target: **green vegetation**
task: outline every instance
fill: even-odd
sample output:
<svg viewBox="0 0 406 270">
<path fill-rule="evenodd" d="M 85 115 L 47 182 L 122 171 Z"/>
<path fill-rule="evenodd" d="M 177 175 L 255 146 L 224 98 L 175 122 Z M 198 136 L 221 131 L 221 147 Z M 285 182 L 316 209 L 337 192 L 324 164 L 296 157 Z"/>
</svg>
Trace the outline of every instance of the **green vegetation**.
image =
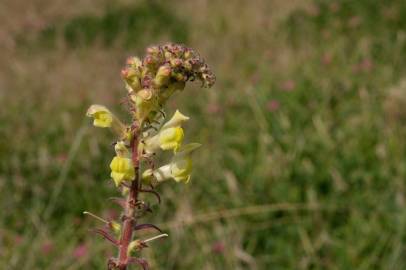
<svg viewBox="0 0 406 270">
<path fill-rule="evenodd" d="M 160 1 L 128 7 L 123 0 L 114 5 L 98 7 L 92 15 L 77 3 L 66 10 L 44 9 L 41 17 L 31 8 L 41 27 L 34 27 L 27 37 L 22 38 L 28 24 L 18 15 L 19 9 L 9 6 L 10 21 L 0 22 L 7 26 L 0 61 L 0 204 L 0 266 L 9 269 L 104 269 L 106 259 L 112 251 L 109 245 L 88 230 L 97 226 L 96 222 L 81 215 L 87 208 L 104 217 L 116 214 L 116 207 L 104 198 L 117 196 L 110 180 L 108 164 L 115 150 L 105 142 L 114 141 L 107 132 L 94 131 L 84 113 L 91 103 L 103 103 L 125 116 L 117 103 L 125 90 L 119 74 L 127 56 L 140 54 L 146 45 L 169 40 L 185 42 L 201 53 L 217 75 L 215 89 L 205 90 L 190 86 L 172 101 L 171 109 L 178 108 L 193 119 L 188 125 L 188 141 L 200 141 L 205 146 L 197 153 L 193 178 L 189 185 L 164 185 L 159 188 L 165 199 L 148 220 L 160 225 L 170 236 L 143 253 L 154 269 L 404 269 L 406 265 L 403 255 L 406 250 L 406 127 L 406 4 L 401 1 L 268 1 L 177 1 L 170 4 Z"/>
</svg>

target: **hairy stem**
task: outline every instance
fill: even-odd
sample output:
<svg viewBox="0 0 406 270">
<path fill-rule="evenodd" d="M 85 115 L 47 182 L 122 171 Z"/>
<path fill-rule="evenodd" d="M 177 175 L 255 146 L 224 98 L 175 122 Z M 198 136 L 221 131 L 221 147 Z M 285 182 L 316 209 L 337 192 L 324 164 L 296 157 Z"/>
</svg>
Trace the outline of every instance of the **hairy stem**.
<svg viewBox="0 0 406 270">
<path fill-rule="evenodd" d="M 128 249 L 129 245 L 132 240 L 133 232 L 133 228 L 136 223 L 135 216 L 136 204 L 138 199 L 139 187 L 139 168 L 138 145 L 138 132 L 135 132 L 134 137 L 131 142 L 132 159 L 135 172 L 135 179 L 132 181 L 127 199 L 124 213 L 122 230 L 121 234 L 119 250 L 118 265 L 118 270 L 126 270 L 128 263 Z"/>
</svg>

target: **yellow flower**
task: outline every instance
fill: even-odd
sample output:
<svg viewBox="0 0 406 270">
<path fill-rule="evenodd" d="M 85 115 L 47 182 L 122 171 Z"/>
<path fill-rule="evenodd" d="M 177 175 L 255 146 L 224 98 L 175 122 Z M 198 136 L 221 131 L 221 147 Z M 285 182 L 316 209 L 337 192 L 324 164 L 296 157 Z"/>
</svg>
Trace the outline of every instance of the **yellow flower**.
<svg viewBox="0 0 406 270">
<path fill-rule="evenodd" d="M 190 179 L 193 166 L 191 157 L 190 156 L 186 156 L 186 157 L 177 160 L 171 163 L 171 172 L 173 179 L 177 182 L 182 182 L 188 183 Z"/>
<path fill-rule="evenodd" d="M 95 118 L 94 119 L 94 123 L 93 121 L 94 126 L 104 128 L 111 127 L 113 121 L 113 117 L 111 113 L 105 106 L 99 105 L 93 105 L 88 109 L 87 114 L 87 116 Z"/>
<path fill-rule="evenodd" d="M 133 166 L 132 161 L 130 158 L 126 158 L 118 156 L 114 157 L 110 164 L 111 173 L 111 177 L 112 177 L 117 187 L 118 186 L 120 185 L 122 181 L 131 181 L 134 179 L 135 175 L 135 171 Z"/>
<path fill-rule="evenodd" d="M 181 124 L 190 118 L 182 114 L 177 110 L 169 121 L 163 125 L 159 132 L 154 136 L 145 140 L 145 151 L 148 153 L 152 153 L 159 148 L 163 150 L 172 150 L 177 151 L 181 145 L 183 141 L 184 136 L 184 132 L 181 126 Z"/>
<path fill-rule="evenodd" d="M 180 147 L 184 137 L 184 133 L 182 128 L 180 127 L 172 127 L 174 128 L 169 128 L 162 130 L 159 134 L 159 140 L 160 148 L 164 150 L 168 150 L 172 149 L 176 151 Z"/>
<path fill-rule="evenodd" d="M 121 138 L 127 137 L 126 136 L 127 132 L 127 129 L 123 123 L 116 117 L 104 106 L 95 104 L 96 105 L 91 105 L 87 111 L 86 116 L 94 118 L 93 125 L 97 127 L 107 128 L 111 127 L 114 132 Z"/>
<path fill-rule="evenodd" d="M 148 169 L 143 173 L 142 177 L 146 182 L 150 181 L 153 176 L 157 182 L 162 182 L 169 179 L 173 179 L 177 182 L 189 183 L 193 166 L 191 157 L 191 153 L 202 145 L 196 143 L 192 143 L 182 147 L 179 152 L 177 152 L 170 163 L 159 168 L 155 170 Z"/>
<path fill-rule="evenodd" d="M 117 187 L 120 185 L 122 181 L 132 181 L 135 176 L 135 172 L 131 158 L 130 152 L 128 150 L 123 141 L 118 141 L 115 146 L 116 155 L 110 163 L 111 175 Z"/>
</svg>

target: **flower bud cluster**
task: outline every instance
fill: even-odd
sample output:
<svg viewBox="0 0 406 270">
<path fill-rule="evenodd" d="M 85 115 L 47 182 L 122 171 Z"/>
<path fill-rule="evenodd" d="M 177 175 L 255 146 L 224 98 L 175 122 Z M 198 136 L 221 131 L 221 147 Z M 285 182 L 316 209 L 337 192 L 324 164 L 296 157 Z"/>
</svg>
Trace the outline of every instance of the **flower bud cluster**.
<svg viewBox="0 0 406 270">
<path fill-rule="evenodd" d="M 126 87 L 134 104 L 135 117 L 140 120 L 151 119 L 152 117 L 174 92 L 183 90 L 187 81 L 200 80 L 204 87 L 211 87 L 215 81 L 215 76 L 201 57 L 193 50 L 182 45 L 176 44 L 168 44 L 160 46 L 152 46 L 147 48 L 146 55 L 142 60 L 137 57 L 131 57 L 127 59 L 127 64 L 121 73 L 123 78 L 126 83 Z"/>
</svg>

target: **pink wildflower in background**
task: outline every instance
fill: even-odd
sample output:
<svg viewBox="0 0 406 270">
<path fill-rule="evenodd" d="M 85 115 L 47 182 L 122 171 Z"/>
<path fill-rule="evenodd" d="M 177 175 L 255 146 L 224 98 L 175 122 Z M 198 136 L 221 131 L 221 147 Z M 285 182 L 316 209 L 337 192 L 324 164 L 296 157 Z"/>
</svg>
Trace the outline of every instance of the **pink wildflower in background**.
<svg viewBox="0 0 406 270">
<path fill-rule="evenodd" d="M 323 65 L 327 66 L 331 64 L 332 62 L 332 55 L 329 53 L 325 53 L 322 57 L 321 61 Z"/>
<path fill-rule="evenodd" d="M 266 107 L 268 111 L 273 112 L 278 110 L 280 106 L 280 105 L 279 101 L 275 100 L 271 100 L 267 103 Z"/>
<path fill-rule="evenodd" d="M 295 87 L 296 86 L 294 81 L 292 80 L 288 80 L 283 82 L 282 82 L 281 86 L 280 86 L 282 90 L 287 91 L 293 91 Z"/>
<path fill-rule="evenodd" d="M 54 245 L 52 241 L 48 240 L 46 240 L 41 246 L 41 250 L 44 255 L 47 255 L 51 253 L 54 249 Z"/>
<path fill-rule="evenodd" d="M 354 65 L 353 64 L 352 71 L 355 73 L 364 72 L 368 72 L 372 71 L 374 65 L 371 59 L 366 58 L 364 59 L 358 63 Z"/>
<path fill-rule="evenodd" d="M 217 114 L 221 112 L 221 106 L 220 108 L 219 104 L 215 103 L 209 103 L 206 107 L 206 111 L 210 114 Z"/>
<path fill-rule="evenodd" d="M 214 243 L 213 242 L 212 248 L 212 252 L 215 253 L 223 253 L 225 249 L 225 244 L 223 242 L 219 241 L 218 241 Z"/>
<path fill-rule="evenodd" d="M 78 245 L 73 251 L 73 254 L 72 254 L 74 258 L 79 259 L 85 257 L 88 253 L 88 248 L 86 244 L 82 244 Z"/>
</svg>

